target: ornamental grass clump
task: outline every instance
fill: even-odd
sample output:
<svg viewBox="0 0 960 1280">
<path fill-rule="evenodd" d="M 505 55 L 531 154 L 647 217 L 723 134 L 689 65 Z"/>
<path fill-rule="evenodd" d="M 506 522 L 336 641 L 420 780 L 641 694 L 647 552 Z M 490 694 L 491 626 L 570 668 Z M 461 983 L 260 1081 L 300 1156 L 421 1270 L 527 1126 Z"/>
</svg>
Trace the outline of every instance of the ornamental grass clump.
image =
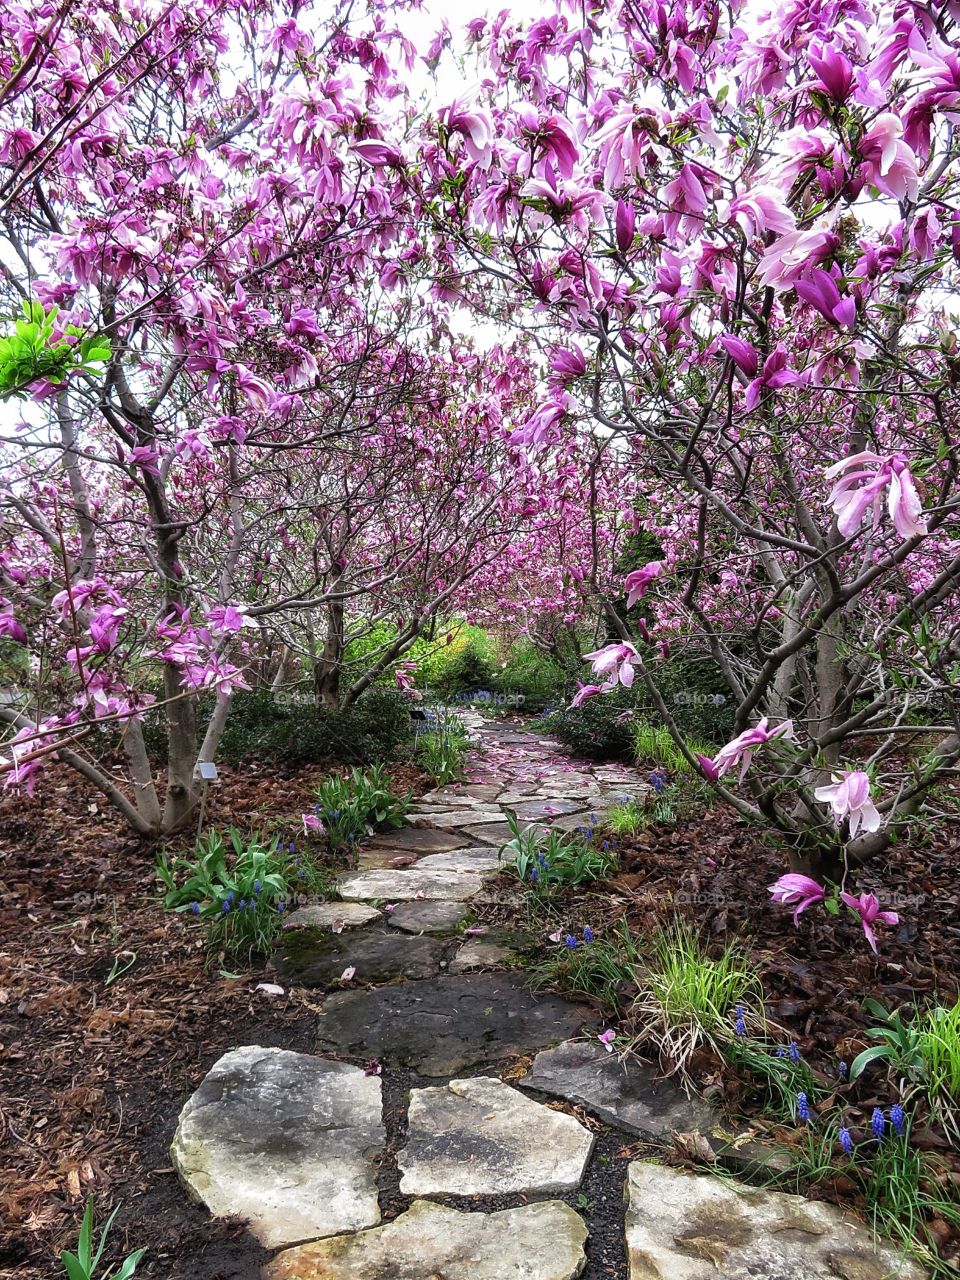
<svg viewBox="0 0 960 1280">
<path fill-rule="evenodd" d="M 663 1060 L 671 1065 L 671 1071 L 686 1076 L 688 1065 L 695 1052 L 704 1046 L 718 1052 L 737 1035 L 737 1025 L 763 1025 L 763 989 L 760 975 L 741 945 L 729 942 L 717 956 L 711 956 L 697 933 L 685 922 L 679 919 L 653 936 L 651 953 L 640 975 L 640 993 L 633 1005 L 630 1016 L 636 1038 L 655 1044 Z"/>
</svg>

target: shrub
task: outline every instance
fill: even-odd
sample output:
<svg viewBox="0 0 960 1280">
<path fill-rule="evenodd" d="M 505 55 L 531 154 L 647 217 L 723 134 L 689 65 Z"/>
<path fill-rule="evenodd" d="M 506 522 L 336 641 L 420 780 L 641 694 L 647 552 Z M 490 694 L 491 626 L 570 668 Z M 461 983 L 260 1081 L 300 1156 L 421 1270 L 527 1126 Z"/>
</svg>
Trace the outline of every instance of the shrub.
<svg viewBox="0 0 960 1280">
<path fill-rule="evenodd" d="M 332 760 L 363 764 L 390 760 L 398 757 L 408 743 L 410 731 L 409 702 L 399 691 L 373 686 L 364 692 L 354 705 L 343 710 L 316 707 L 310 702 L 296 702 L 264 690 L 237 693 L 220 746 L 220 757 L 228 763 L 235 763 L 250 755 L 274 762 L 294 765 Z"/>
<path fill-rule="evenodd" d="M 450 627 L 451 638 L 448 644 L 444 638 L 417 646 L 410 656 L 417 662 L 417 686 L 434 689 L 446 696 L 481 688 L 490 688 L 493 681 L 497 655 L 496 643 L 482 628 L 471 625 L 454 623 Z"/>
<path fill-rule="evenodd" d="M 496 673 L 493 684 L 495 690 L 506 695 L 522 693 L 524 710 L 540 710 L 546 706 L 561 701 L 568 689 L 574 686 L 573 677 L 561 664 L 541 651 L 528 639 L 520 639 L 511 646 L 506 659 Z"/>
<path fill-rule="evenodd" d="M 685 734 L 719 744 L 729 741 L 733 728 L 734 704 L 729 689 L 716 665 L 708 655 L 683 655 L 657 663 L 653 675 L 658 689 L 677 727 Z M 635 701 L 639 716 L 652 724 L 660 725 L 660 716 L 645 686 L 638 680 L 635 686 Z"/>
<path fill-rule="evenodd" d="M 554 735 L 578 755 L 600 759 L 619 759 L 632 761 L 634 757 L 634 730 L 632 720 L 635 704 L 634 691 L 618 686 L 616 690 L 608 694 L 589 698 L 579 707 L 562 709 L 544 718 L 541 722 L 543 728 Z"/>
</svg>

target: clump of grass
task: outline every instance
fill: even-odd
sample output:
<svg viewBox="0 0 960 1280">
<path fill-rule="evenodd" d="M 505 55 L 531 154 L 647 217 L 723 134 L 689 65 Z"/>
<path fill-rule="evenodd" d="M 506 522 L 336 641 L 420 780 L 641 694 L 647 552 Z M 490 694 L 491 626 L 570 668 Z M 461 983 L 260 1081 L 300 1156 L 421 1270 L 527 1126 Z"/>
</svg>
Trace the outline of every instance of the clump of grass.
<svg viewBox="0 0 960 1280">
<path fill-rule="evenodd" d="M 958 1131 L 958 1109 L 960 1105 L 960 997 L 952 1007 L 937 1005 L 928 1008 L 920 1016 L 915 1025 L 917 1053 L 923 1065 L 923 1071 L 931 1103 L 944 1123 L 955 1136 Z"/>
<path fill-rule="evenodd" d="M 699 935 L 681 919 L 654 935 L 652 954 L 641 976 L 641 991 L 630 1013 L 637 1037 L 656 1044 L 662 1059 L 672 1063 L 672 1070 L 684 1075 L 692 1054 L 703 1044 L 717 1051 L 736 1036 L 737 1017 L 746 1025 L 763 1026 L 763 990 L 760 975 L 739 943 L 729 942 L 717 957 L 709 956 Z"/>
<path fill-rule="evenodd" d="M 615 806 L 608 811 L 603 818 L 604 824 L 612 833 L 619 837 L 633 836 L 647 829 L 651 821 L 650 808 L 635 800 Z"/>
<path fill-rule="evenodd" d="M 588 930 L 582 938 L 564 938 L 549 956 L 531 968 L 531 979 L 535 987 L 551 986 L 571 996 L 585 996 L 594 1000 L 606 1012 L 616 1013 L 624 1001 L 624 990 L 630 1000 L 638 985 L 638 974 L 642 959 L 640 942 L 632 933 L 624 920 L 620 920 L 605 936 L 595 936 Z"/>
<path fill-rule="evenodd" d="M 566 833 L 553 828 L 546 832 L 534 824 L 521 828 L 515 814 L 509 813 L 507 819 L 513 837 L 499 850 L 499 857 L 505 868 L 513 873 L 530 893 L 539 898 L 546 898 L 562 887 L 592 882 L 609 875 L 617 863 L 617 853 L 608 847 L 596 848 L 592 842 L 593 828 L 579 829 L 575 832 Z"/>
<path fill-rule="evenodd" d="M 668 730 L 664 726 L 641 722 L 634 726 L 634 751 L 636 759 L 640 762 L 649 763 L 665 769 L 674 774 L 686 775 L 695 773 L 695 769 L 688 761 Z M 702 754 L 709 756 L 713 754 L 713 748 L 699 741 L 691 740 L 685 744 L 692 755 Z"/>
</svg>

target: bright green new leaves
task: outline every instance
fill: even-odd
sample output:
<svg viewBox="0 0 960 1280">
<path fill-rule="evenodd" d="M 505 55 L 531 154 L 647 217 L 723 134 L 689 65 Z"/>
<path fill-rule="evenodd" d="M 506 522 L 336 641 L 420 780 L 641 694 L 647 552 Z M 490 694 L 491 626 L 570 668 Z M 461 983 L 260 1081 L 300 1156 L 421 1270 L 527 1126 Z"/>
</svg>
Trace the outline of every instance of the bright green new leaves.
<svg viewBox="0 0 960 1280">
<path fill-rule="evenodd" d="M 110 340 L 101 336 L 83 336 L 83 331 L 73 325 L 66 325 L 58 336 L 54 336 L 57 306 L 46 312 L 39 302 L 25 301 L 23 305 L 24 318 L 16 320 L 13 333 L 0 338 L 0 397 L 25 395 L 36 382 L 62 383 L 71 373 L 81 372 L 95 374 L 102 372 L 101 366 L 111 357 Z"/>
<path fill-rule="evenodd" d="M 60 1260 L 66 1271 L 68 1280 L 93 1280 L 105 1249 L 108 1235 L 119 1206 L 111 1213 L 102 1231 L 98 1244 L 94 1248 L 94 1223 L 93 1200 L 91 1196 L 87 1202 L 79 1236 L 76 1254 L 65 1250 L 60 1253 Z M 102 1280 L 130 1280 L 146 1249 L 138 1249 L 126 1258 L 118 1271 L 109 1273 Z"/>
</svg>

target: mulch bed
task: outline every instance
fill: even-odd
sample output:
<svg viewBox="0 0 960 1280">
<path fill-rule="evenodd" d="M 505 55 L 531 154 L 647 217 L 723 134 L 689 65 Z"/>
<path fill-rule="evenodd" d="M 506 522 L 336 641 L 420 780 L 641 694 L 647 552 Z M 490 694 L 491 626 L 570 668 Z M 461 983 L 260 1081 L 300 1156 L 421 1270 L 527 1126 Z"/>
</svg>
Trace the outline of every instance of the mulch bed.
<svg viewBox="0 0 960 1280">
<path fill-rule="evenodd" d="M 280 998 L 255 991 L 264 971 L 236 973 L 237 965 L 205 967 L 198 931 L 186 918 L 162 909 L 154 876 L 155 847 L 131 837 L 119 818 L 99 805 L 69 770 L 53 768 L 35 799 L 8 795 L 0 801 L 0 1274 L 26 1280 L 46 1280 L 61 1274 L 56 1255 L 62 1248 L 74 1248 L 87 1193 L 95 1195 L 98 1224 L 116 1202 L 123 1201 L 104 1261 L 115 1264 L 136 1247 L 150 1250 L 136 1274 L 166 1280 L 256 1280 L 266 1254 L 239 1224 L 212 1222 L 205 1210 L 189 1205 L 169 1162 L 168 1149 L 181 1105 L 215 1060 L 230 1048 L 251 1043 L 311 1052 L 314 1038 L 314 993 L 291 992 Z M 274 827 L 298 839 L 301 813 L 311 808 L 313 787 L 330 771 L 314 765 L 289 774 L 275 767 L 224 767 L 208 798 L 206 824 L 234 824 L 246 830 Z M 412 765 L 390 770 L 398 789 L 422 793 L 431 783 Z M 108 984 L 111 972 L 130 961 L 130 968 Z M 193 833 L 170 846 L 190 848 Z"/>
</svg>

